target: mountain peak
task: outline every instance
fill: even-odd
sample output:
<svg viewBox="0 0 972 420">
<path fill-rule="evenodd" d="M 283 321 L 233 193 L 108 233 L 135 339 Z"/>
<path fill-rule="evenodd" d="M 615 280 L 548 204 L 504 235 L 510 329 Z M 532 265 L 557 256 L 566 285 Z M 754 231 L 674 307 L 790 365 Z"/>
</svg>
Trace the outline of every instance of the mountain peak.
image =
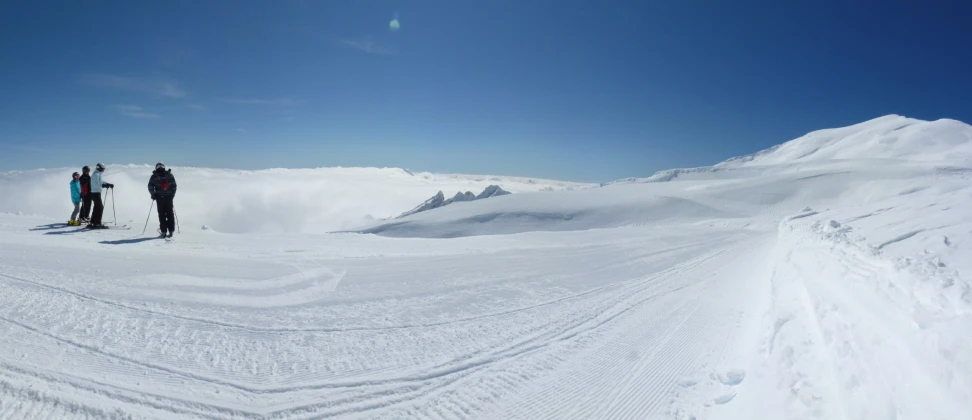
<svg viewBox="0 0 972 420">
<path fill-rule="evenodd" d="M 787 142 L 756 153 L 732 158 L 714 166 L 731 167 L 761 165 L 771 165 L 822 160 L 875 159 L 894 159 L 923 161 L 936 160 L 967 159 L 972 157 L 972 127 L 959 121 L 946 119 L 925 121 L 892 114 L 849 126 L 815 131 Z"/>
<path fill-rule="evenodd" d="M 441 190 L 434 196 L 413 209 L 400 215 L 396 218 L 403 218 L 418 213 L 446 206 L 456 202 L 461 202 L 472 201 L 504 195 L 511 194 L 510 192 L 504 190 L 497 185 L 488 185 L 481 194 L 476 195 L 469 191 L 463 192 L 458 192 L 453 198 L 446 200 L 444 195 Z"/>
<path fill-rule="evenodd" d="M 738 170 L 742 168 L 835 160 L 892 159 L 904 161 L 932 161 L 951 162 L 967 166 L 972 160 L 972 126 L 958 120 L 946 119 L 927 121 L 891 114 L 845 127 L 818 130 L 789 141 L 752 154 L 734 157 L 712 166 L 692 168 L 679 168 L 660 171 L 647 178 L 627 178 L 601 184 L 606 185 L 622 183 L 667 182 L 689 174 L 704 177 L 706 173 Z"/>
</svg>

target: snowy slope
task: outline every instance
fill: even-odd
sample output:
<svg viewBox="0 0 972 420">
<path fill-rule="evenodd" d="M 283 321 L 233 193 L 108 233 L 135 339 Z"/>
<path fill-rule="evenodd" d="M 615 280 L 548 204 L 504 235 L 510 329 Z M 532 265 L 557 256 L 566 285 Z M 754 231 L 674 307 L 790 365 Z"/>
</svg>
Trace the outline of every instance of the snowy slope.
<svg viewBox="0 0 972 420">
<path fill-rule="evenodd" d="M 365 231 L 390 236 L 433 237 L 449 237 L 551 230 L 555 231 L 652 225 L 727 223 L 733 224 L 772 223 L 808 205 L 825 206 L 855 206 L 905 195 L 910 190 L 922 190 L 934 185 L 950 169 L 910 162 L 900 162 L 894 165 L 873 165 L 866 162 L 854 161 L 831 164 L 795 164 L 748 176 L 717 177 L 713 174 L 696 181 L 683 177 L 677 182 L 653 183 L 622 183 L 576 191 L 514 194 L 481 202 L 460 203 L 392 221 L 380 222 Z M 936 188 L 962 188 L 961 180 L 957 185 L 941 186 Z"/>
<path fill-rule="evenodd" d="M 877 128 L 902 117 L 887 117 L 845 129 L 829 130 L 830 141 L 808 136 L 767 152 L 657 182 L 625 182 L 571 191 L 541 191 L 560 184 L 526 184 L 517 194 L 459 203 L 368 227 L 373 234 L 229 233 L 186 228 L 172 243 L 144 237 L 133 231 L 88 231 L 56 225 L 60 218 L 0 213 L 0 418 L 184 418 L 681 419 L 960 419 L 972 411 L 972 257 L 972 174 L 964 125 L 916 122 L 895 132 Z M 916 125 L 940 129 L 928 138 L 892 134 Z M 368 182 L 412 185 L 409 177 L 371 174 Z M 288 172 L 285 178 L 309 187 L 321 181 Z M 347 176 L 371 192 L 395 188 L 369 185 L 358 175 Z M 229 171 L 213 177 L 233 180 Z"/>
</svg>

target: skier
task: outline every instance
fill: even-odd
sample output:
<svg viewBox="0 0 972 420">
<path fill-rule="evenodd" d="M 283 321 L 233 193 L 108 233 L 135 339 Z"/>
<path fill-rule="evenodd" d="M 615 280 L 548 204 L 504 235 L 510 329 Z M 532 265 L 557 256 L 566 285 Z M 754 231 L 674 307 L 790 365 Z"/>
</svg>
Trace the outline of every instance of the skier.
<svg viewBox="0 0 972 420">
<path fill-rule="evenodd" d="M 82 202 L 80 213 L 80 222 L 89 222 L 91 209 L 92 199 L 90 195 L 91 177 L 89 173 L 91 169 L 87 166 L 82 167 L 82 174 L 79 179 L 81 192 Z"/>
<path fill-rule="evenodd" d="M 89 194 L 94 206 L 92 216 L 90 220 L 89 228 L 97 229 L 106 227 L 102 223 L 102 219 L 104 208 L 101 195 L 102 189 L 107 188 L 113 188 L 113 184 L 103 182 L 102 176 L 105 169 L 104 165 L 99 162 L 96 166 L 96 170 L 91 176 L 91 189 Z"/>
<path fill-rule="evenodd" d="M 154 171 L 148 183 L 148 190 L 152 198 L 157 204 L 160 227 L 159 229 L 160 237 L 166 237 L 171 238 L 175 230 L 175 226 L 173 202 L 177 187 L 176 181 L 170 170 L 166 170 L 165 165 L 159 161 L 156 166 Z"/>
<path fill-rule="evenodd" d="M 81 196 L 82 192 L 79 180 L 80 176 L 76 171 L 72 175 L 72 180 L 70 184 L 72 202 L 74 205 L 74 209 L 67 225 L 72 226 L 78 226 L 81 224 L 77 219 L 80 210 Z"/>
</svg>

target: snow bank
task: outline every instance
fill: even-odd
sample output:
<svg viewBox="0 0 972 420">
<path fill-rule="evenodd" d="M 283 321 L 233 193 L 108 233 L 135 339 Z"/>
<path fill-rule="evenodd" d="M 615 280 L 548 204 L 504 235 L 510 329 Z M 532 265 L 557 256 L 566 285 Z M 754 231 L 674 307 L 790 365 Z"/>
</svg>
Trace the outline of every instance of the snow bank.
<svg viewBox="0 0 972 420">
<path fill-rule="evenodd" d="M 732 408 L 744 412 L 761 412 L 770 418 L 965 418 L 972 393 L 972 298 L 967 280 L 945 262 L 922 251 L 910 257 L 892 257 L 867 242 L 858 229 L 830 218 L 833 214 L 806 212 L 782 223 L 770 291 L 771 307 L 764 320 L 763 340 L 751 367 L 756 374 L 755 389 Z M 899 234 L 896 243 L 914 240 L 915 234 Z M 913 250 L 922 248 L 917 240 L 908 247 Z M 903 212 L 899 216 L 917 216 Z"/>
<path fill-rule="evenodd" d="M 206 225 L 216 231 L 227 233 L 260 232 L 324 232 L 352 228 L 374 219 L 392 218 L 440 190 L 450 191 L 481 190 L 496 182 L 512 192 L 523 192 L 585 187 L 585 184 L 535 179 L 422 174 L 414 175 L 398 168 L 345 168 L 242 170 L 198 168 L 181 168 L 177 166 L 172 169 L 179 185 L 175 208 L 182 227 Z M 69 193 L 70 174 L 78 168 L 62 168 L 0 173 L 0 212 L 37 214 L 67 220 L 72 209 Z M 109 165 L 104 180 L 115 184 L 114 199 L 120 223 L 143 225 L 150 206 L 147 184 L 152 167 L 145 165 Z M 110 199 L 104 220 L 113 221 Z"/>
<path fill-rule="evenodd" d="M 972 265 L 967 248 L 972 238 L 972 220 L 968 216 L 972 195 L 966 172 L 952 169 L 938 170 L 935 176 L 900 182 L 881 197 L 863 204 L 827 209 L 805 208 L 780 222 L 762 336 L 749 370 L 755 373 L 749 383 L 753 389 L 729 408 L 726 418 L 734 418 L 757 412 L 769 418 L 965 418 L 972 395 L 972 283 L 968 278 Z"/>
</svg>

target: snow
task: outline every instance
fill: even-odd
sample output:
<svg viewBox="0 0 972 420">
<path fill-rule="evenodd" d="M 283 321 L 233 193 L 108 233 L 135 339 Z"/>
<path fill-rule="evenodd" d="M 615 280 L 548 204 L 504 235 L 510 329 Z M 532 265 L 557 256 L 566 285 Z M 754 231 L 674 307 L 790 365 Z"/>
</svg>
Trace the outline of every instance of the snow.
<svg viewBox="0 0 972 420">
<path fill-rule="evenodd" d="M 138 231 L 88 231 L 62 226 L 68 185 L 59 169 L 0 174 L 0 291 L 0 418 L 472 418 L 495 419 L 580 418 L 643 419 L 959 419 L 972 410 L 972 288 L 969 284 L 972 192 L 968 126 L 952 121 L 924 122 L 891 115 L 850 127 L 816 132 L 773 149 L 706 168 L 666 172 L 654 179 L 630 179 L 601 187 L 527 179 L 407 173 L 396 169 L 336 169 L 245 171 L 176 168 L 183 233 L 170 242 L 139 236 Z M 515 194 L 455 204 L 393 220 L 385 220 L 440 190 L 477 190 L 496 183 Z M 129 198 L 147 167 L 127 166 L 115 177 L 120 215 L 148 206 L 144 198 Z M 294 223 L 272 226 L 249 214 L 247 204 L 292 200 L 251 210 L 261 217 L 274 210 Z M 233 231 L 234 223 L 257 225 Z M 245 190 L 260 199 L 240 199 Z"/>
</svg>

